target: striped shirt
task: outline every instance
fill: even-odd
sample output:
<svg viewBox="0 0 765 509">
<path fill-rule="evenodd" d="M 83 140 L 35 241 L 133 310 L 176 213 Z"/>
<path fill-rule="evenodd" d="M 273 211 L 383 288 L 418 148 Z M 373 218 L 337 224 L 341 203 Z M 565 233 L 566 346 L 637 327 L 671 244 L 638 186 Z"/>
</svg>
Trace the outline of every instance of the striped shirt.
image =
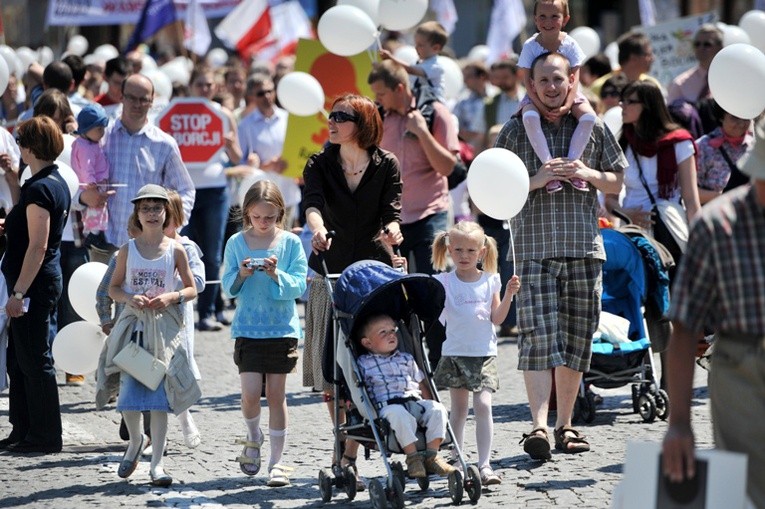
<svg viewBox="0 0 765 509">
<path fill-rule="evenodd" d="M 765 334 L 765 234 L 765 207 L 757 202 L 756 188 L 747 186 L 742 186 L 724 194 L 701 208 L 701 217 L 693 224 L 687 246 L 672 289 L 672 299 L 669 313 L 670 319 L 681 321 L 690 331 L 701 332 L 706 327 L 716 331 L 732 334 L 743 333 L 761 336 Z"/>
<path fill-rule="evenodd" d="M 414 358 L 411 354 L 397 350 L 389 355 L 382 355 L 369 353 L 362 355 L 358 358 L 358 364 L 369 394 L 375 403 L 384 403 L 393 398 L 415 396 L 420 397 L 419 382 L 424 379 L 424 375 L 417 365 Z"/>
<path fill-rule="evenodd" d="M 190 176 L 182 160 L 178 146 L 174 139 L 156 126 L 148 123 L 137 132 L 131 135 L 119 119 L 108 128 L 103 149 L 109 163 L 110 183 L 126 184 L 126 187 L 116 187 L 116 194 L 108 201 L 109 219 L 106 234 L 107 241 L 116 246 L 120 246 L 128 241 L 127 229 L 128 219 L 134 208 L 130 201 L 141 187 L 147 184 L 157 184 L 169 189 L 175 190 L 181 195 L 185 217 L 190 218 L 195 196 L 195 188 Z"/>
<path fill-rule="evenodd" d="M 588 193 L 576 190 L 565 184 L 562 191 L 549 194 L 544 187 L 530 191 L 524 208 L 511 220 L 517 260 L 538 260 L 564 257 L 605 259 L 605 252 L 598 224 L 599 201 L 593 185 Z M 627 166 L 627 159 L 611 133 L 599 119 L 593 128 L 590 140 L 581 159 L 587 167 L 604 172 L 622 172 Z M 532 148 L 519 117 L 514 117 L 502 128 L 494 147 L 506 148 L 517 154 L 524 163 L 530 176 L 535 175 L 542 164 Z M 559 128 L 543 119 L 542 129 L 553 157 L 566 157 L 573 132 L 577 125 L 576 119 L 569 114 L 561 119 Z"/>
</svg>

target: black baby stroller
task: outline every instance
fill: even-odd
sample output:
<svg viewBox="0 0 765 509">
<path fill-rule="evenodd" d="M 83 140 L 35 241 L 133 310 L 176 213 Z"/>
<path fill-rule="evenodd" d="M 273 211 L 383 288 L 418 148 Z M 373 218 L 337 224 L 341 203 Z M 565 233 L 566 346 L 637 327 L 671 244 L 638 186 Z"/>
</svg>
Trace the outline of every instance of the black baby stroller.
<svg viewBox="0 0 765 509">
<path fill-rule="evenodd" d="M 445 289 L 436 279 L 424 274 L 404 274 L 380 262 L 365 260 L 353 264 L 343 271 L 336 284 L 333 295 L 334 357 L 333 381 L 336 395 L 334 404 L 335 428 L 335 458 L 341 458 L 344 439 L 349 438 L 362 444 L 367 449 L 378 449 L 388 475 L 384 485 L 377 479 L 371 479 L 368 487 L 373 508 L 386 508 L 389 501 L 394 508 L 403 508 L 406 476 L 402 463 L 389 461 L 390 454 L 403 452 L 386 420 L 379 417 L 365 386 L 356 359 L 362 353 L 361 346 L 351 339 L 357 337 L 358 329 L 369 316 L 386 313 L 399 324 L 399 349 L 412 354 L 423 373 L 435 400 L 439 398 L 432 377 L 432 371 L 423 348 L 424 332 L 440 317 L 445 301 Z M 457 469 L 448 476 L 448 489 L 453 503 L 460 504 L 466 491 L 473 504 L 479 499 L 481 492 L 480 474 L 475 466 L 467 465 L 459 450 L 456 450 L 463 470 Z M 355 476 L 351 466 L 341 469 L 336 463 L 331 471 L 324 469 L 319 472 L 319 484 L 322 500 L 327 502 L 331 499 L 333 486 L 344 489 L 349 499 L 354 499 L 356 492 Z M 346 413 L 346 423 L 339 424 L 340 394 L 345 394 L 352 406 Z M 421 451 L 425 449 L 425 437 L 421 429 L 417 431 L 417 448 Z M 447 424 L 447 435 L 442 445 L 455 441 L 451 427 Z M 429 487 L 428 477 L 417 480 L 421 490 Z"/>
<path fill-rule="evenodd" d="M 616 388 L 631 383 L 633 411 L 640 414 L 645 422 L 653 422 L 655 418 L 666 419 L 668 414 L 669 400 L 667 393 L 659 387 L 655 374 L 652 349 L 643 308 L 650 303 L 659 315 L 665 314 L 669 305 L 668 290 L 669 280 L 664 266 L 654 245 L 642 235 L 628 235 L 617 230 L 605 229 L 602 232 L 607 258 L 603 266 L 602 310 L 625 318 L 629 321 L 628 342 L 612 342 L 597 334 L 593 340 L 590 371 L 584 374 L 583 381 L 575 406 L 574 419 L 590 423 L 595 419 L 596 405 L 593 392 L 585 390 L 587 383 L 602 388 Z"/>
</svg>

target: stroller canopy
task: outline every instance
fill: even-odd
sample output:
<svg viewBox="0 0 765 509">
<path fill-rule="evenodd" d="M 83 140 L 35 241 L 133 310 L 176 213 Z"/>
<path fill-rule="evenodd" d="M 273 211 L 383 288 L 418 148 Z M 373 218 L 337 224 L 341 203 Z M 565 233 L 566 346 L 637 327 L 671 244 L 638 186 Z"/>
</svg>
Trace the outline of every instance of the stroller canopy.
<svg viewBox="0 0 765 509">
<path fill-rule="evenodd" d="M 406 319 L 413 313 L 428 324 L 438 319 L 445 304 L 445 290 L 439 281 L 426 274 L 404 274 L 383 263 L 372 260 L 362 260 L 351 265 L 343 271 L 335 286 L 334 301 L 337 316 L 344 333 L 350 337 L 356 337 L 356 328 L 369 316 L 379 314 L 387 314 L 395 320 Z"/>
</svg>

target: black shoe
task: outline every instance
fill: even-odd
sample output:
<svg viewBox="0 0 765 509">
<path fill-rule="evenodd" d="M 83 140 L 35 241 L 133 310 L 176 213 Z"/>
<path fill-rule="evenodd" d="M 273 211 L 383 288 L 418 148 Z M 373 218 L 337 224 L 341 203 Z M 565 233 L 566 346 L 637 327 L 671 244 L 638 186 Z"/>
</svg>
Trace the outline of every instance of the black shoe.
<svg viewBox="0 0 765 509">
<path fill-rule="evenodd" d="M 41 453 L 48 454 L 61 452 L 62 448 L 62 444 L 43 444 L 35 443 L 23 440 L 7 447 L 7 452 L 23 454 L 30 453 Z"/>
<path fill-rule="evenodd" d="M 22 441 L 20 434 L 15 436 L 12 432 L 7 438 L 0 440 L 0 450 L 4 450 L 15 444 L 16 444 Z"/>
<path fill-rule="evenodd" d="M 232 323 L 223 313 L 224 312 L 218 312 L 220 313 L 216 313 L 216 317 L 215 318 L 217 322 L 225 326 L 229 326 L 233 324 Z"/>
</svg>

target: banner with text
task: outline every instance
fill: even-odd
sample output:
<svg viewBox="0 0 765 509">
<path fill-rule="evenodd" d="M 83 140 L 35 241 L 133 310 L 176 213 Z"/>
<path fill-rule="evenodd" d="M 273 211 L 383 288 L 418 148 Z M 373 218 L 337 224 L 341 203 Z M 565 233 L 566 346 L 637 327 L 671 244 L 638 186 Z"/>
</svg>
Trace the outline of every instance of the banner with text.
<svg viewBox="0 0 765 509">
<path fill-rule="evenodd" d="M 144 4 L 146 0 L 49 0 L 46 22 L 47 26 L 69 26 L 133 24 L 137 22 Z M 231 11 L 242 0 L 200 0 L 200 4 L 208 18 L 218 18 L 223 17 Z M 181 20 L 184 17 L 188 2 L 175 0 L 176 10 Z"/>
<path fill-rule="evenodd" d="M 718 18 L 716 12 L 712 11 L 702 14 L 685 17 L 668 22 L 655 25 L 651 27 L 635 27 L 647 34 L 650 39 L 655 59 L 649 74 L 657 79 L 666 89 L 676 76 L 697 64 L 693 47 L 693 37 L 697 29 L 703 24 L 716 22 Z"/>
<path fill-rule="evenodd" d="M 299 39 L 296 54 L 295 71 L 301 71 L 310 74 L 318 80 L 322 87 L 325 95 L 325 109 L 329 111 L 335 99 L 342 95 L 352 93 L 374 98 L 373 94 L 366 80 L 372 68 L 372 60 L 370 54 L 365 52 L 349 57 L 336 55 L 326 50 L 318 40 Z M 293 177 L 301 177 L 306 162 L 311 155 L 321 150 L 328 137 L 328 122 L 323 112 L 312 116 L 301 116 L 289 115 L 286 137 L 282 157 L 288 164 L 284 174 Z"/>
</svg>

